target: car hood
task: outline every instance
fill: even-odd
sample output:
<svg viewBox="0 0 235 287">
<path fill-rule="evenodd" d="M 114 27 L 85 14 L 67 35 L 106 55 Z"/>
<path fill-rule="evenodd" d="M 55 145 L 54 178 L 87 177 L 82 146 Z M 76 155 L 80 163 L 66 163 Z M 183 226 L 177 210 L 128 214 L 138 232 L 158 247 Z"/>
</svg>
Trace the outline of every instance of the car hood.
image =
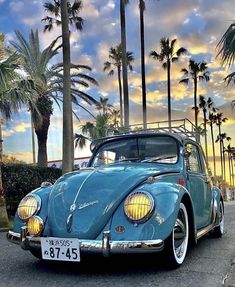
<svg viewBox="0 0 235 287">
<path fill-rule="evenodd" d="M 48 221 L 50 228 L 50 235 L 61 237 L 77 237 L 83 239 L 96 239 L 105 226 L 118 206 L 129 193 L 137 186 L 144 182 L 148 177 L 157 175 L 168 172 L 177 172 L 176 168 L 170 168 L 169 166 L 152 164 L 145 163 L 137 164 L 124 163 L 122 164 L 111 165 L 96 169 L 87 169 L 69 173 L 60 178 L 55 184 L 50 194 L 48 208 Z M 71 228 L 72 229 L 68 230 L 68 218 L 72 213 Z"/>
</svg>

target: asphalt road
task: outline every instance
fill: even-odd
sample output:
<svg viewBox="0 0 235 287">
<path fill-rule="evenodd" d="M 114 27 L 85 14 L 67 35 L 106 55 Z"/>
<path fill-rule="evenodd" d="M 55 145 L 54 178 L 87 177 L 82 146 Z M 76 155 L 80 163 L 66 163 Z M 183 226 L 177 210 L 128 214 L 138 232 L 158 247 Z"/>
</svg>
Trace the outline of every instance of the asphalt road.
<svg viewBox="0 0 235 287">
<path fill-rule="evenodd" d="M 99 257 L 89 257 L 78 264 L 54 263 L 41 261 L 36 259 L 28 252 L 23 251 L 19 247 L 8 242 L 5 233 L 0 233 L 0 287 L 10 286 L 13 287 L 26 286 L 41 287 L 54 286 L 58 287 L 63 286 L 91 287 L 108 286 L 114 287 L 119 286 L 124 287 L 151 286 L 172 287 L 170 286 L 184 287 L 188 286 L 193 287 L 212 287 L 221 286 L 224 278 L 231 268 L 231 264 L 235 256 L 235 202 L 230 202 L 226 204 L 225 235 L 220 239 L 208 237 L 201 239 L 196 247 L 189 250 L 185 263 L 180 269 L 168 271 L 161 264 L 161 258 L 157 255 L 145 257 L 115 257 L 109 260 Z"/>
</svg>

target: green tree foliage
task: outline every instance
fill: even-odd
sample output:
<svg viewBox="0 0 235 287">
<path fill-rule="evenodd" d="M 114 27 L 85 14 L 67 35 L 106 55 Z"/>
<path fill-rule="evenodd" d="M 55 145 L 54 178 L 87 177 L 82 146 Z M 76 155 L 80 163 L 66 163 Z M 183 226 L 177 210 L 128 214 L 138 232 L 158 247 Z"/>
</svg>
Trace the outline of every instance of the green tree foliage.
<svg viewBox="0 0 235 287">
<path fill-rule="evenodd" d="M 17 207 L 21 199 L 27 194 L 33 190 L 41 186 L 41 183 L 46 181 L 54 183 L 57 178 L 61 176 L 62 172 L 60 169 L 54 168 L 50 168 L 48 167 L 44 168 L 22 164 L 2 164 L 1 167 L 2 171 L 2 175 L 3 185 L 5 191 L 6 201 L 10 215 L 14 215 Z"/>
<path fill-rule="evenodd" d="M 62 93 L 63 95 L 63 64 L 60 63 L 52 65 L 50 63 L 58 53 L 58 51 L 62 46 L 58 44 L 59 38 L 53 41 L 48 47 L 43 50 L 40 47 L 40 40 L 38 35 L 38 31 L 31 31 L 31 32 L 27 41 L 20 32 L 16 30 L 17 41 L 12 41 L 11 43 L 18 53 L 21 61 L 20 64 L 21 69 L 25 72 L 26 77 L 34 84 L 34 90 L 31 90 L 24 94 L 28 96 L 28 105 L 32 115 L 34 126 L 38 141 L 38 165 L 46 167 L 47 165 L 47 143 L 48 131 L 50 124 L 50 118 L 53 113 L 53 101 L 58 102 L 63 100 Z M 98 102 L 80 88 L 88 88 L 92 84 L 98 84 L 94 78 L 82 72 L 84 71 L 90 71 L 91 67 L 84 65 L 77 65 L 71 64 L 70 68 L 72 72 L 70 73 L 71 81 L 71 95 L 74 103 L 79 105 L 78 98 L 81 98 L 89 104 L 95 104 Z"/>
</svg>

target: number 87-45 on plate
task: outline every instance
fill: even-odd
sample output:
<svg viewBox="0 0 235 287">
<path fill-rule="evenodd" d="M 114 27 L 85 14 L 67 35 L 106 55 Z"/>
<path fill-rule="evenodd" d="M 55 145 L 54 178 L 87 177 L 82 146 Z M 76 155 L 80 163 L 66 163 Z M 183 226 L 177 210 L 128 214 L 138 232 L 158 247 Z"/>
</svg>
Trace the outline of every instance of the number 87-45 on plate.
<svg viewBox="0 0 235 287">
<path fill-rule="evenodd" d="M 70 238 L 63 238 L 47 237 L 41 239 L 41 244 L 42 258 L 48 260 L 69 261 L 73 261 L 80 262 L 80 256 L 79 241 L 78 239 Z"/>
</svg>

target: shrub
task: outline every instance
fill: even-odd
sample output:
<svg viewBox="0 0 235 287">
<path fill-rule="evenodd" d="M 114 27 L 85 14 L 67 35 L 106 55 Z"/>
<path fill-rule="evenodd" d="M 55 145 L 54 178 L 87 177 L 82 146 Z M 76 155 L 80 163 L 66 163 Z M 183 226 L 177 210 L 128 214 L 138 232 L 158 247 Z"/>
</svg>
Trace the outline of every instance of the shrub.
<svg viewBox="0 0 235 287">
<path fill-rule="evenodd" d="M 44 168 L 22 164 L 1 164 L 2 173 L 3 187 L 6 200 L 7 208 L 9 215 L 13 215 L 14 214 L 21 199 L 27 194 L 34 189 L 39 187 L 43 181 L 47 181 L 53 183 L 55 182 L 57 178 L 61 176 L 62 172 L 60 169 L 54 168 Z"/>
</svg>

